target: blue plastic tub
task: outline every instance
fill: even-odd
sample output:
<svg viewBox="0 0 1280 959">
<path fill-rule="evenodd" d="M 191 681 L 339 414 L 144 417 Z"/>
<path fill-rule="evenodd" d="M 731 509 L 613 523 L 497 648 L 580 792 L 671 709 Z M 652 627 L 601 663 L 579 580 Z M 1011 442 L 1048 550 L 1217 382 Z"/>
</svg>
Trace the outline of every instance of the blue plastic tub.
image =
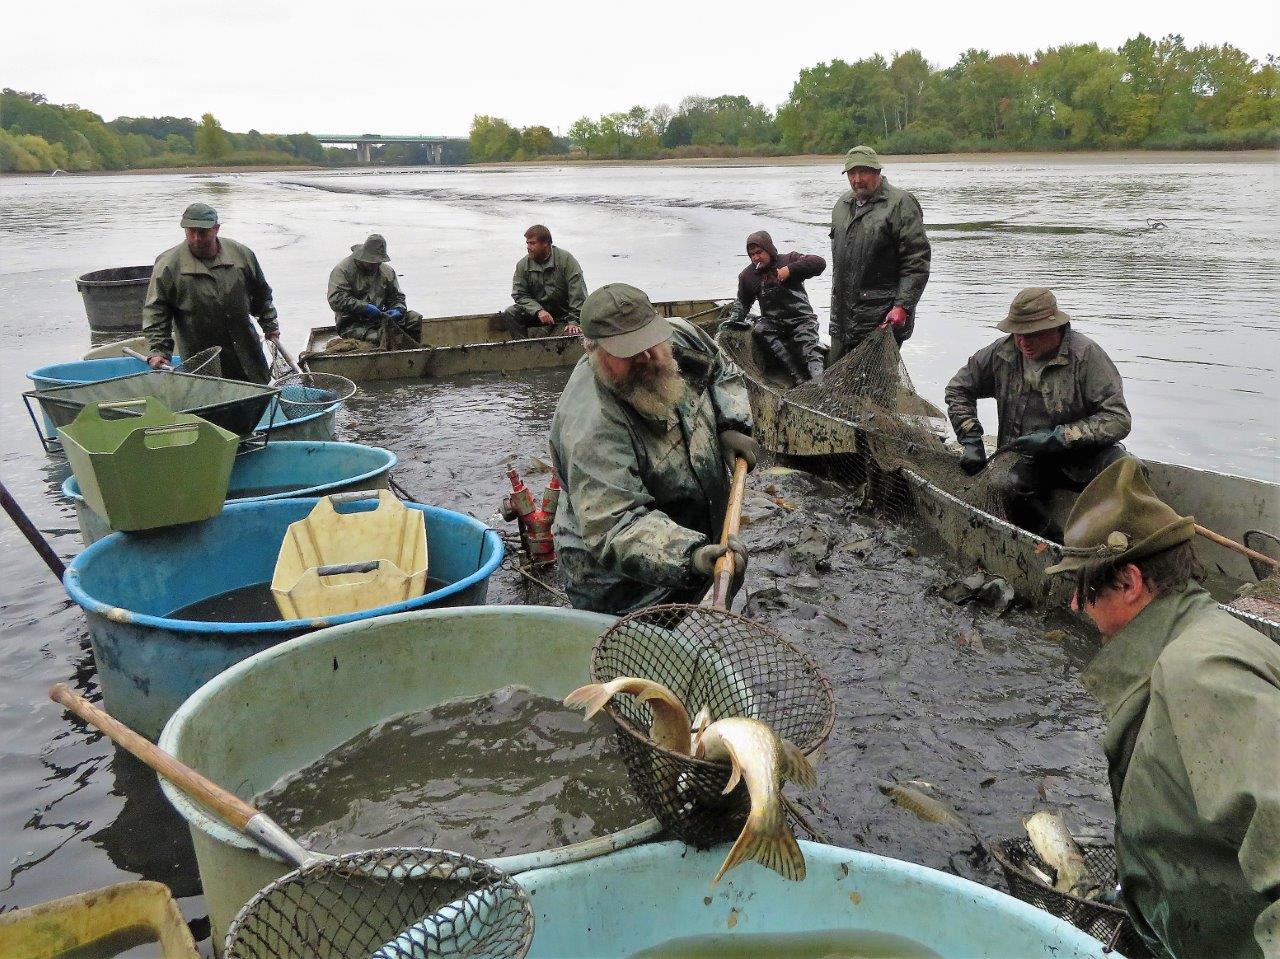
<svg viewBox="0 0 1280 959">
<path fill-rule="evenodd" d="M 28 372 L 25 377 L 33 383 L 36 390 L 48 390 L 56 387 L 100 381 L 145 372 L 147 364 L 133 357 L 115 357 L 47 365 Z M 272 403 L 256 427 L 260 431 L 269 431 L 271 441 L 284 440 L 303 440 L 332 441 L 336 434 L 336 413 L 342 404 L 338 403 L 293 419 L 288 418 L 276 403 Z M 41 411 L 37 411 L 42 438 L 47 441 L 57 441 L 56 427 Z M 180 356 L 173 356 L 175 365 L 181 361 Z"/>
<path fill-rule="evenodd" d="M 251 502 L 303 497 L 316 497 L 347 491 L 388 488 L 391 470 L 397 462 L 396 454 L 383 448 L 347 443 L 287 441 L 273 441 L 264 446 L 243 451 L 235 459 L 226 498 L 230 501 Z M 83 544 L 87 546 L 112 533 L 105 520 L 85 504 L 78 482 L 73 474 L 62 485 L 63 495 L 74 502 Z"/>
<path fill-rule="evenodd" d="M 280 642 L 323 627 L 415 609 L 485 604 L 489 579 L 505 553 L 499 535 L 472 517 L 437 507 L 405 504 L 424 513 L 428 536 L 429 576 L 446 584 L 412 600 L 336 617 L 242 623 L 171 619 L 172 612 L 235 589 L 269 582 L 289 524 L 307 517 L 318 499 L 294 498 L 228 505 L 220 515 L 204 522 L 130 534 L 115 533 L 91 545 L 69 565 L 63 580 L 69 594 L 85 611 L 106 709 L 147 737 L 156 737 L 171 714 L 195 689 L 230 666 Z M 344 505 L 342 510 L 373 510 L 375 499 Z"/>
</svg>

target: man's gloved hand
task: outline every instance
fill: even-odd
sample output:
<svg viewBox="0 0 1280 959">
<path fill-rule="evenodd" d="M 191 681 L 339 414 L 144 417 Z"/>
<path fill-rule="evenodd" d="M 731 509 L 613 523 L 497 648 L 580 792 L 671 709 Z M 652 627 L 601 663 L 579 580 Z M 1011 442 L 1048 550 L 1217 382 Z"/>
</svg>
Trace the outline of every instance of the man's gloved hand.
<svg viewBox="0 0 1280 959">
<path fill-rule="evenodd" d="M 901 306 L 895 306 L 888 311 L 880 326 L 881 330 L 892 327 L 899 327 L 905 325 L 909 317 L 907 310 Z"/>
<path fill-rule="evenodd" d="M 170 358 L 161 354 L 153 354 L 147 357 L 147 364 L 152 369 L 159 369 L 168 368 L 172 365 Z"/>
<path fill-rule="evenodd" d="M 401 318 L 404 316 L 404 312 L 398 308 L 393 308 L 385 311 L 384 315 L 393 321 Z"/>
<path fill-rule="evenodd" d="M 1041 429 L 1019 437 L 1010 444 L 1010 449 L 1026 456 L 1035 456 L 1065 452 L 1068 447 L 1063 426 Z"/>
<path fill-rule="evenodd" d="M 972 476 L 982 471 L 987 464 L 987 456 L 981 435 L 964 438 L 960 441 L 963 449 L 963 453 L 960 460 L 960 467 L 968 475 Z"/>
<path fill-rule="evenodd" d="M 728 470 L 732 473 L 734 462 L 734 457 L 739 456 L 747 461 L 748 471 L 754 468 L 759 457 L 760 451 L 759 443 L 750 436 L 735 430 L 724 430 L 719 435 L 721 450 Z"/>
<path fill-rule="evenodd" d="M 740 537 L 736 534 L 729 537 L 729 546 L 713 543 L 696 548 L 691 557 L 691 568 L 702 577 L 712 575 L 717 560 L 731 550 L 734 556 L 734 581 L 736 586 L 740 586 L 748 564 L 748 552 Z M 737 592 L 735 587 L 731 592 Z"/>
<path fill-rule="evenodd" d="M 361 313 L 365 316 L 372 319 L 380 318 L 383 312 L 375 305 L 371 303 L 365 303 L 361 308 Z"/>
</svg>

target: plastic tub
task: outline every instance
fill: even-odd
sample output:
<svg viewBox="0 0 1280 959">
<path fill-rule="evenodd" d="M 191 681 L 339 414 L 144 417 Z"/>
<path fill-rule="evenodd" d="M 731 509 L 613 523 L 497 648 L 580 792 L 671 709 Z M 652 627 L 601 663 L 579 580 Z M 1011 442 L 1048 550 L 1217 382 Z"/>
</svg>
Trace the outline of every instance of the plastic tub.
<svg viewBox="0 0 1280 959">
<path fill-rule="evenodd" d="M 142 313 L 153 265 L 103 269 L 86 273 L 77 278 L 76 285 L 83 299 L 90 328 L 94 330 L 140 330 L 142 325 Z"/>
</svg>

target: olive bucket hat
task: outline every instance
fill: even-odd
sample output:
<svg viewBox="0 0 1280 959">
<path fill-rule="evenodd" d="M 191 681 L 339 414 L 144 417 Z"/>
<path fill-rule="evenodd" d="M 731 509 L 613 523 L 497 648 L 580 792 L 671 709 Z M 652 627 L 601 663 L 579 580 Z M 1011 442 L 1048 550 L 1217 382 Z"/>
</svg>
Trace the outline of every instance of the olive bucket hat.
<svg viewBox="0 0 1280 959">
<path fill-rule="evenodd" d="M 1070 323 L 1071 317 L 1059 309 L 1055 295 L 1047 288 L 1033 287 L 1024 289 L 1015 296 L 1005 319 L 997 324 L 997 328 L 1005 333 L 1018 334 L 1028 334 L 1056 328 Z"/>
<path fill-rule="evenodd" d="M 668 340 L 673 333 L 669 322 L 655 310 L 648 296 L 636 287 L 621 282 L 601 286 L 587 297 L 581 310 L 580 326 L 584 337 L 597 342 L 610 355 L 620 358 L 629 358 Z"/>
<path fill-rule="evenodd" d="M 843 172 L 847 173 L 855 167 L 863 167 L 876 170 L 882 170 L 882 165 L 875 150 L 865 145 L 858 145 L 848 151 L 843 164 Z"/>
<path fill-rule="evenodd" d="M 390 259 L 387 250 L 385 238 L 379 234 L 370 234 L 363 243 L 352 246 L 351 250 L 356 260 L 364 263 L 375 264 L 387 263 Z"/>
<path fill-rule="evenodd" d="M 190 205 L 185 209 L 180 224 L 181 228 L 209 229 L 218 225 L 219 221 L 217 211 L 207 204 L 198 202 Z"/>
<path fill-rule="evenodd" d="M 1104 469 L 1081 493 L 1066 522 L 1063 560 L 1045 570 L 1050 575 L 1075 571 L 1089 562 L 1105 559 L 1116 565 L 1139 561 L 1191 540 L 1195 534 L 1195 518 L 1181 516 L 1156 496 L 1148 484 L 1139 460 L 1128 455 Z"/>
</svg>

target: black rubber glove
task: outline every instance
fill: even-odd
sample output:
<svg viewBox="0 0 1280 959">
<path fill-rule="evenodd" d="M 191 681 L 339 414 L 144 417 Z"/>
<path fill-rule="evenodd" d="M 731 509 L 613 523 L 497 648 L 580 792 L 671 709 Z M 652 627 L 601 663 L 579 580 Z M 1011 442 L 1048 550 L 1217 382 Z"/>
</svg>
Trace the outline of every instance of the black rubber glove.
<svg viewBox="0 0 1280 959">
<path fill-rule="evenodd" d="M 960 467 L 967 475 L 974 476 L 985 468 L 987 461 L 987 456 L 981 435 L 960 440 L 964 451 L 960 460 Z"/>
<path fill-rule="evenodd" d="M 1010 444 L 1010 449 L 1027 456 L 1035 456 L 1065 452 L 1067 448 L 1064 427 L 1059 426 L 1053 428 L 1041 429 L 1019 437 Z"/>
<path fill-rule="evenodd" d="M 719 434 L 721 450 L 728 470 L 732 473 L 734 462 L 734 457 L 739 456 L 747 461 L 748 471 L 755 467 L 760 453 L 760 447 L 757 441 L 745 434 L 734 430 L 725 430 Z"/>
</svg>

